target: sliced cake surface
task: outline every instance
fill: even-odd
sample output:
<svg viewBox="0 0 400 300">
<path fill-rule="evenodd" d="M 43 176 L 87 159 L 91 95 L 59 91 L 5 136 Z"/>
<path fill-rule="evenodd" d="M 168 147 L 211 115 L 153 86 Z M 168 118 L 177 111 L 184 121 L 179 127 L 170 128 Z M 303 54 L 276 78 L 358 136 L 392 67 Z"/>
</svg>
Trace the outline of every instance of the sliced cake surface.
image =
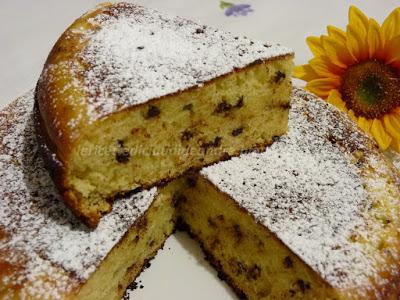
<svg viewBox="0 0 400 300">
<path fill-rule="evenodd" d="M 292 252 L 289 256 L 287 251 L 275 251 L 272 260 L 279 262 L 275 270 L 268 258 L 258 260 L 272 243 L 265 243 L 257 253 L 257 244 L 243 256 L 243 265 L 251 265 L 251 261 L 260 267 L 259 274 L 253 285 L 242 285 L 243 278 L 231 268 L 237 264 L 225 262 L 223 271 L 233 278 L 233 282 L 251 299 L 264 299 L 263 292 L 267 297 L 293 297 L 297 293 L 302 297 L 315 297 L 319 299 L 329 297 L 364 299 L 391 299 L 399 294 L 399 273 L 400 183 L 398 175 L 393 167 L 378 150 L 374 143 L 346 117 L 333 107 L 301 90 L 295 90 L 292 99 L 292 110 L 290 114 L 289 133 L 262 153 L 250 153 L 206 168 L 201 171 L 202 186 L 217 190 L 227 196 L 241 210 L 268 231 L 269 241 L 274 241 Z M 210 234 L 206 239 L 202 236 L 206 230 L 197 228 L 200 239 L 208 241 L 208 250 L 213 253 L 222 261 L 227 259 L 228 246 L 222 242 L 223 250 L 211 247 L 218 233 Z M 294 268 L 293 255 L 302 261 L 318 275 L 312 279 L 307 275 L 291 278 L 299 270 Z M 199 198 L 208 197 L 204 192 L 200 195 L 188 192 L 187 198 L 195 197 L 185 208 L 190 212 L 197 211 Z M 249 237 L 243 233 L 247 227 L 230 230 L 242 239 L 241 243 L 249 242 Z M 334 289 L 321 294 L 321 280 Z M 217 216 L 211 223 L 227 230 Z M 273 275 L 273 271 L 280 273 L 285 284 L 279 285 L 279 274 Z M 232 258 L 241 263 L 238 253 L 233 251 Z M 196 216 L 192 216 L 189 226 L 196 224 Z M 267 291 L 263 290 L 269 279 L 271 286 Z M 213 196 L 208 196 L 209 200 L 204 202 L 211 204 Z M 265 273 L 272 277 L 266 279 Z"/>
<path fill-rule="evenodd" d="M 119 299 L 127 285 L 137 276 L 146 260 L 152 257 L 173 229 L 175 223 L 174 210 L 167 193 L 154 188 L 131 195 L 115 203 L 113 212 L 104 217 L 95 230 L 90 230 L 77 219 L 72 214 L 60 199 L 59 194 L 43 164 L 34 132 L 32 111 L 33 105 L 33 91 L 17 100 L 0 112 L 0 299 Z M 157 211 L 157 219 L 152 215 Z"/>
<path fill-rule="evenodd" d="M 116 201 L 112 212 L 103 218 L 96 229 L 90 229 L 81 224 L 59 198 L 58 192 L 44 167 L 34 135 L 33 104 L 33 92 L 28 93 L 0 112 L 0 299 L 119 299 L 130 282 L 137 277 L 146 261 L 152 258 L 168 236 L 172 233 L 178 218 L 202 245 L 210 261 L 235 289 L 238 295 L 252 299 L 395 299 L 399 293 L 399 204 L 400 196 L 398 175 L 377 149 L 374 143 L 360 131 L 338 110 L 302 91 L 296 90 L 293 95 L 293 108 L 291 113 L 289 134 L 281 138 L 264 152 L 243 154 L 239 157 L 211 166 L 161 187 L 128 195 L 124 199 Z"/>
<path fill-rule="evenodd" d="M 290 93 L 290 76 L 293 53 L 287 48 L 251 40 L 205 26 L 177 17 L 173 17 L 132 4 L 119 3 L 103 5 L 87 13 L 73 23 L 58 40 L 47 60 L 37 86 L 35 95 L 38 107 L 38 132 L 51 153 L 45 157 L 52 175 L 66 202 L 88 225 L 95 227 L 101 216 L 111 210 L 111 200 L 116 194 L 140 187 L 150 187 L 157 183 L 170 180 L 190 168 L 196 169 L 237 154 L 241 151 L 270 144 L 275 136 L 279 136 L 286 132 Z"/>
</svg>

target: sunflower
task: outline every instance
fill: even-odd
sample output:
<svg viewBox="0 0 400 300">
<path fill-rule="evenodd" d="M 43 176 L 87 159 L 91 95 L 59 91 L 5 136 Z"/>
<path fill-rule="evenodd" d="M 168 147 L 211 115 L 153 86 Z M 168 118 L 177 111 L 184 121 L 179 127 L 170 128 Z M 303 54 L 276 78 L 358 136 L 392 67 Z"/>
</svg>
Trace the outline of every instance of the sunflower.
<svg viewBox="0 0 400 300">
<path fill-rule="evenodd" d="M 375 20 L 364 15 L 358 8 L 351 6 L 349 10 L 349 22 L 345 31 L 333 26 L 327 26 L 327 34 L 319 37 L 307 37 L 307 43 L 314 57 L 307 64 L 295 67 L 294 76 L 307 82 L 306 89 L 319 96 L 348 114 L 362 129 L 374 138 L 382 150 L 391 148 L 400 153 L 400 7 L 393 10 L 380 26 Z"/>
</svg>

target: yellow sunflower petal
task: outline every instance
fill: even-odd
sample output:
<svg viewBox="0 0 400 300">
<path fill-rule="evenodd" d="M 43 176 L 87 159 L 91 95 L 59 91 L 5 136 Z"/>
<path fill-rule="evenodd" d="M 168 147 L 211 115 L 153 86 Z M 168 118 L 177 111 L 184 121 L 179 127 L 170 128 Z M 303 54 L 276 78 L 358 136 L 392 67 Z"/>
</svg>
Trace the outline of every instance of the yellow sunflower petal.
<svg viewBox="0 0 400 300">
<path fill-rule="evenodd" d="M 325 50 L 325 54 L 331 61 L 333 63 L 339 67 L 343 69 L 345 69 L 350 65 L 354 64 L 356 61 L 353 57 L 349 52 L 347 48 L 346 44 L 343 44 L 336 39 L 330 36 L 324 36 L 321 38 L 323 46 Z"/>
<path fill-rule="evenodd" d="M 327 26 L 328 36 L 334 39 L 340 43 L 344 45 L 345 45 L 346 41 L 346 33 L 341 29 L 337 27 L 331 25 Z"/>
<path fill-rule="evenodd" d="M 295 67 L 292 75 L 297 78 L 301 79 L 308 82 L 309 81 L 319 78 L 321 77 L 307 64 L 304 65 L 296 66 Z"/>
<path fill-rule="evenodd" d="M 368 26 L 368 19 L 357 7 L 351 6 L 349 10 L 349 22 L 346 33 L 347 35 L 347 46 L 351 54 L 359 61 L 366 59 L 368 56 L 367 38 Z"/>
<path fill-rule="evenodd" d="M 321 39 L 320 37 L 310 36 L 311 37 L 307 37 L 306 42 L 314 56 L 319 56 L 324 54 L 324 49 L 322 46 Z"/>
<path fill-rule="evenodd" d="M 326 98 L 329 94 L 329 93 L 332 89 L 336 89 L 339 85 L 339 82 L 334 78 L 323 78 L 321 79 L 316 79 L 311 81 L 307 83 L 306 88 L 309 91 L 323 98 Z"/>
<path fill-rule="evenodd" d="M 327 99 L 327 102 L 335 106 L 342 111 L 347 112 L 346 104 L 345 103 L 342 99 L 340 92 L 338 90 L 334 89 L 335 90 L 331 90 Z"/>
<path fill-rule="evenodd" d="M 400 34 L 400 7 L 394 9 L 385 20 L 382 25 L 381 30 L 385 43 L 388 44 L 392 38 L 393 39 L 396 36 Z"/>
<path fill-rule="evenodd" d="M 326 57 L 316 57 L 312 59 L 309 62 L 310 67 L 321 77 L 338 77 L 344 73 L 344 69 L 330 62 L 330 60 Z"/>
<path fill-rule="evenodd" d="M 400 141 L 400 116 L 396 114 L 386 114 L 385 116 L 384 114 L 383 120 L 386 131 L 395 139 L 399 139 Z"/>
<path fill-rule="evenodd" d="M 390 44 L 386 45 L 386 63 L 389 64 L 393 65 L 393 67 L 399 67 L 400 65 L 400 35 L 391 40 Z"/>
<path fill-rule="evenodd" d="M 400 140 L 394 139 L 393 138 L 391 145 L 390 144 L 391 148 L 400 153 Z"/>
<path fill-rule="evenodd" d="M 348 26 L 347 33 L 347 38 L 346 45 L 348 49 L 349 52 L 356 62 L 358 62 L 364 59 L 362 55 L 361 56 L 362 50 L 362 46 L 360 46 L 360 38 L 358 38 L 358 34 L 356 30 L 355 29 Z"/>
<path fill-rule="evenodd" d="M 358 119 L 355 115 L 354 111 L 350 109 L 347 113 L 350 118 L 356 123 L 357 123 Z"/>
<path fill-rule="evenodd" d="M 370 130 L 372 125 L 373 120 L 369 119 L 367 119 L 364 117 L 359 117 L 357 123 L 362 130 L 367 133 L 370 134 Z"/>
<path fill-rule="evenodd" d="M 376 54 L 376 52 L 380 51 L 382 45 L 381 44 L 381 37 L 379 24 L 373 19 L 369 20 L 368 32 L 367 36 L 368 42 L 369 58 L 374 58 Z"/>
<path fill-rule="evenodd" d="M 382 124 L 381 120 L 377 119 L 374 119 L 371 128 L 371 133 L 382 150 L 386 150 L 390 145 L 391 144 L 393 139 L 392 138 L 386 131 L 383 124 Z"/>
<path fill-rule="evenodd" d="M 349 9 L 349 23 L 354 23 L 357 25 L 362 26 L 365 30 L 367 29 L 369 20 L 368 17 L 363 14 L 361 10 L 356 7 L 352 5 Z"/>
</svg>

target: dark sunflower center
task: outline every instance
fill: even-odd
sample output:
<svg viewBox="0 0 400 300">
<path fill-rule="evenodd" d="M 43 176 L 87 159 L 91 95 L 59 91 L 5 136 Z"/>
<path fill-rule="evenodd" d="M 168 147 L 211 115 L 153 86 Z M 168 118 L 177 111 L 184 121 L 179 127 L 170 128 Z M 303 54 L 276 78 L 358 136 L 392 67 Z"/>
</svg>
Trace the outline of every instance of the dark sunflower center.
<svg viewBox="0 0 400 300">
<path fill-rule="evenodd" d="M 356 116 L 362 116 L 368 118 L 377 118 L 389 112 L 394 108 L 400 105 L 400 80 L 395 70 L 384 64 L 376 60 L 369 60 L 350 67 L 346 72 L 342 78 L 342 88 L 341 92 L 344 100 L 348 108 L 353 110 Z"/>
</svg>

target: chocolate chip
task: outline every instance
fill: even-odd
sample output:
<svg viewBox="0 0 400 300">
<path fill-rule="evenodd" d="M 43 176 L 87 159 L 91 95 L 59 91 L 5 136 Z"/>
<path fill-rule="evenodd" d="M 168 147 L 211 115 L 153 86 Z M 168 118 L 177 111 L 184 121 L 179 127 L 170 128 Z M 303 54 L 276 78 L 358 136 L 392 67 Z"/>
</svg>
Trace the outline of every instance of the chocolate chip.
<svg viewBox="0 0 400 300">
<path fill-rule="evenodd" d="M 230 110 L 231 110 L 232 106 L 232 105 L 228 103 L 224 100 L 218 104 L 215 110 L 216 113 L 219 113 L 226 112 Z"/>
<path fill-rule="evenodd" d="M 224 216 L 222 215 L 218 215 L 217 218 L 220 222 L 223 222 L 224 220 Z"/>
<path fill-rule="evenodd" d="M 125 163 L 129 162 L 130 156 L 130 154 L 128 150 L 121 150 L 123 151 L 118 151 L 116 154 L 116 160 L 120 163 Z"/>
<path fill-rule="evenodd" d="M 120 147 L 124 147 L 124 141 L 122 140 L 117 140 L 117 142 Z"/>
<path fill-rule="evenodd" d="M 239 108 L 243 107 L 244 103 L 244 97 L 242 96 L 241 95 L 234 106 L 226 101 L 227 100 L 222 100 L 217 106 L 214 111 L 216 113 L 221 113 L 230 111 L 233 108 Z"/>
<path fill-rule="evenodd" d="M 160 109 L 158 107 L 151 105 L 148 110 L 146 117 L 148 118 L 152 118 L 157 116 L 160 115 Z"/>
<path fill-rule="evenodd" d="M 240 108 L 243 107 L 244 103 L 244 96 L 240 96 L 235 106 L 236 108 Z"/>
<path fill-rule="evenodd" d="M 293 263 L 292 259 L 288 256 L 286 257 L 285 257 L 283 262 L 285 267 L 285 268 L 290 269 L 288 268 L 293 268 Z"/>
<path fill-rule="evenodd" d="M 279 141 L 281 137 L 279 136 L 273 136 L 272 141 L 274 142 L 278 142 Z"/>
<path fill-rule="evenodd" d="M 182 109 L 183 110 L 188 110 L 192 111 L 193 107 L 193 104 L 191 103 L 184 105 Z"/>
<path fill-rule="evenodd" d="M 187 199 L 183 194 L 179 193 L 174 193 L 173 197 L 172 198 L 172 203 L 174 207 L 177 207 L 178 206 L 180 202 L 186 202 L 187 200 Z"/>
<path fill-rule="evenodd" d="M 137 49 L 139 50 L 143 50 L 144 48 L 144 46 L 138 46 Z"/>
<path fill-rule="evenodd" d="M 138 284 L 134 281 L 135 282 L 130 283 L 127 288 L 127 290 L 135 290 L 136 289 Z"/>
<path fill-rule="evenodd" d="M 217 136 L 214 140 L 213 146 L 215 147 L 219 147 L 221 145 L 222 137 Z"/>
<path fill-rule="evenodd" d="M 240 275 L 246 272 L 247 272 L 247 270 L 246 265 L 239 261 L 237 261 L 236 264 L 236 275 Z"/>
<path fill-rule="evenodd" d="M 250 268 L 247 273 L 247 279 L 256 280 L 261 276 L 261 268 L 257 265 L 256 264 Z"/>
<path fill-rule="evenodd" d="M 236 240 L 237 243 L 241 242 L 242 238 L 243 238 L 243 234 L 239 225 L 237 224 L 236 223 L 233 227 L 234 233 Z"/>
<path fill-rule="evenodd" d="M 182 132 L 181 137 L 181 141 L 189 141 L 192 137 L 193 139 L 194 133 L 189 130 L 186 130 Z"/>
<path fill-rule="evenodd" d="M 199 34 L 204 33 L 204 29 L 200 28 L 197 28 L 196 30 L 196 34 Z"/>
<path fill-rule="evenodd" d="M 336 137 L 337 136 L 335 136 L 331 134 L 330 133 L 327 137 L 327 138 L 332 144 L 336 144 L 338 141 Z"/>
<path fill-rule="evenodd" d="M 233 132 L 231 133 L 233 137 L 234 136 L 235 137 L 239 135 L 243 132 L 244 128 L 242 127 L 238 127 L 240 128 L 237 128 L 231 131 Z"/>
<path fill-rule="evenodd" d="M 186 184 L 190 187 L 195 187 L 197 183 L 197 178 L 194 176 L 188 176 L 186 179 Z"/>
<path fill-rule="evenodd" d="M 275 73 L 274 80 L 275 83 L 280 83 L 282 80 L 286 78 L 286 74 L 284 72 L 278 71 Z"/>
<path fill-rule="evenodd" d="M 205 154 L 209 148 L 213 147 L 215 148 L 220 146 L 221 145 L 222 137 L 216 136 L 218 137 L 215 137 L 214 141 L 213 141 L 206 143 L 202 144 L 201 146 L 204 150 Z"/>
<path fill-rule="evenodd" d="M 304 293 L 311 288 L 311 287 L 309 283 L 302 280 L 303 279 L 298 279 L 300 280 L 296 280 L 298 281 L 296 282 L 302 292 Z"/>
<path fill-rule="evenodd" d="M 210 217 L 209 216 L 208 220 L 207 220 L 210 227 L 217 228 L 217 225 L 214 220 Z"/>
</svg>

